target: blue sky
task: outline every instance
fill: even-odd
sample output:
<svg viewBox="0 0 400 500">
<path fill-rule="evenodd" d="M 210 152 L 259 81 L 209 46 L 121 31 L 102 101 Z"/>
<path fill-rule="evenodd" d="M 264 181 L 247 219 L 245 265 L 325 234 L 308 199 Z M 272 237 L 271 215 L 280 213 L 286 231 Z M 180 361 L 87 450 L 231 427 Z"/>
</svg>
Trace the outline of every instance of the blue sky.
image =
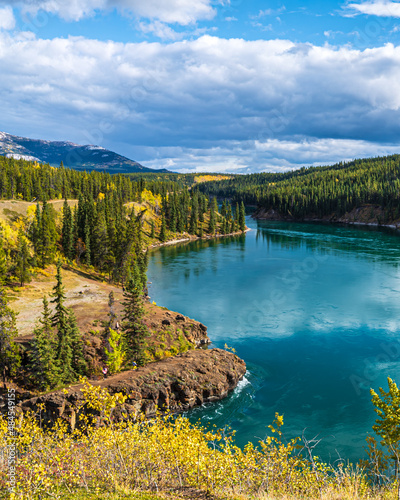
<svg viewBox="0 0 400 500">
<path fill-rule="evenodd" d="M 111 149 L 151 167 L 182 171 L 215 171 L 238 172 L 279 171 L 309 165 L 327 164 L 358 157 L 400 153 L 400 2 L 387 0 L 318 1 L 270 0 L 0 0 L 0 130 L 18 135 L 51 140 L 68 140 L 81 144 L 94 144 Z"/>
</svg>

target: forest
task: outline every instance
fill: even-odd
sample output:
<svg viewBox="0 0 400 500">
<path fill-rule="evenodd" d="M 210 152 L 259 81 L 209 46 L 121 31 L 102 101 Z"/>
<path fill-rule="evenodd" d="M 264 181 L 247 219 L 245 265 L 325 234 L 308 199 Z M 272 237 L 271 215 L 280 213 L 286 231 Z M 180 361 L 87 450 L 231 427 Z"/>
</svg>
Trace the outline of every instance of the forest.
<svg viewBox="0 0 400 500">
<path fill-rule="evenodd" d="M 384 224 L 399 218 L 400 184 L 400 154 L 391 156 L 366 159 L 358 159 L 350 162 L 340 163 L 331 166 L 303 168 L 285 173 L 265 173 L 237 176 L 221 181 L 204 183 L 198 187 L 205 195 L 244 201 L 246 205 L 253 205 L 268 210 L 273 209 L 283 216 L 301 220 L 308 217 L 340 217 L 358 207 L 368 205 L 382 207 L 382 213 L 378 222 Z"/>
<path fill-rule="evenodd" d="M 185 498 L 247 500 L 251 498 L 319 498 L 323 499 L 378 498 L 390 500 L 397 498 L 399 465 L 399 416 L 393 409 L 400 398 L 398 386 L 389 378 L 389 390 L 371 394 L 379 418 L 374 428 L 381 441 L 371 437 L 367 443 L 369 460 L 354 466 L 343 461 L 331 466 L 314 455 L 314 444 L 298 438 L 286 439 L 283 430 L 283 415 L 276 414 L 268 436 L 256 445 L 249 443 L 243 448 L 237 447 L 230 429 L 212 430 L 192 423 L 184 416 L 159 415 L 150 420 L 140 418 L 115 422 L 114 411 L 122 409 L 127 396 L 122 393 L 109 394 L 104 387 L 90 385 L 84 377 L 93 374 L 84 353 L 93 338 L 80 331 L 73 311 L 66 306 L 65 273 L 68 269 L 123 288 L 120 325 L 117 320 L 115 296 L 109 292 L 107 318 L 99 332 L 103 362 L 111 375 L 195 348 L 180 331 L 177 345 L 157 344 L 157 351 L 149 349 L 150 327 L 144 319 L 147 305 L 147 252 L 149 247 L 186 235 L 198 238 L 245 232 L 245 208 L 242 197 L 247 203 L 278 207 L 280 211 L 300 217 L 310 211 L 338 210 L 332 195 L 344 196 L 349 204 L 378 203 L 395 214 L 398 182 L 398 158 L 369 160 L 281 174 L 257 174 L 216 179 L 212 176 L 191 177 L 148 175 L 138 177 L 81 172 L 0 157 L 0 215 L 0 373 L 4 383 L 13 381 L 3 393 L 8 395 L 8 415 L 14 415 L 15 382 L 25 381 L 24 391 L 34 389 L 38 394 L 82 381 L 83 405 L 89 410 L 74 427 L 60 418 L 52 428 L 42 424 L 42 413 L 20 415 L 14 431 L 10 432 L 9 420 L 0 414 L 0 438 L 3 448 L 12 446 L 19 458 L 11 482 L 5 465 L 10 452 L 0 454 L 0 492 L 15 498 L 111 499 L 158 500 Z M 30 338 L 23 344 L 17 342 L 16 316 L 11 306 L 12 291 L 23 290 L 36 275 L 54 276 L 51 294 L 43 296 L 41 315 Z M 303 205 L 295 205 L 302 195 Z"/>
<path fill-rule="evenodd" d="M 4 382 L 12 376 L 28 387 L 46 390 L 76 381 L 80 376 L 93 374 L 93 368 L 85 360 L 84 338 L 79 330 L 73 312 L 65 307 L 65 293 L 62 274 L 64 268 L 80 269 L 100 279 L 121 287 L 124 291 L 122 327 L 118 332 L 113 297 L 109 297 L 109 321 L 103 332 L 103 359 L 111 374 L 132 366 L 133 362 L 140 366 L 152 360 L 186 348 L 190 345 L 180 334 L 177 346 L 162 351 L 156 346 L 150 349 L 150 333 L 143 322 L 144 310 L 147 294 L 147 270 L 148 248 L 182 236 L 197 238 L 243 232 L 245 228 L 245 211 L 243 202 L 232 210 L 230 203 L 224 201 L 220 210 L 214 197 L 211 201 L 195 187 L 189 190 L 185 184 L 156 178 L 133 180 L 126 176 L 95 172 L 88 173 L 0 157 L 0 200 L 7 200 L 0 221 L 0 286 L 4 285 L 0 295 L 0 310 L 3 328 L 0 340 L 0 371 Z M 7 303 L 7 290 L 23 288 L 36 274 L 56 265 L 58 269 L 51 297 L 43 297 L 43 311 L 29 347 L 23 349 L 13 341 L 18 335 L 14 314 Z"/>
</svg>

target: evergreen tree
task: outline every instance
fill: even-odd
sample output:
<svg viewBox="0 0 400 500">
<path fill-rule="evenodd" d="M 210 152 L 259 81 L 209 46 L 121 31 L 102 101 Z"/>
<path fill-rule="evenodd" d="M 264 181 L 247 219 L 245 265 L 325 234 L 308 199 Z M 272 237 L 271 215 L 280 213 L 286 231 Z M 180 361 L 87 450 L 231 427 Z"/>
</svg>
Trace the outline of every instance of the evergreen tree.
<svg viewBox="0 0 400 500">
<path fill-rule="evenodd" d="M 34 331 L 34 337 L 32 345 L 32 351 L 30 355 L 30 370 L 33 374 L 35 384 L 41 389 L 46 390 L 56 387 L 59 381 L 58 374 L 58 368 L 56 362 L 56 355 L 57 343 L 55 333 L 52 327 L 51 314 L 46 296 L 43 299 L 43 310 L 42 317 L 39 321 L 41 326 L 37 325 Z"/>
<path fill-rule="evenodd" d="M 150 224 L 151 228 L 150 236 L 151 238 L 155 238 L 155 225 L 153 219 Z"/>
<path fill-rule="evenodd" d="M 76 375 L 84 376 L 87 371 L 87 363 L 85 359 L 84 352 L 84 348 L 82 336 L 78 328 L 76 318 L 74 313 L 72 310 L 68 310 L 68 320 L 69 336 L 71 340 L 72 360 L 71 365 L 76 379 Z"/>
<path fill-rule="evenodd" d="M 40 217 L 40 222 L 38 234 L 37 249 L 39 267 L 44 267 L 52 262 L 54 258 L 56 250 L 56 246 L 57 234 L 53 211 L 51 207 L 44 200 L 42 211 Z"/>
<path fill-rule="evenodd" d="M 53 288 L 53 299 L 52 301 L 55 305 L 55 312 L 51 319 L 52 325 L 56 330 L 58 339 L 57 346 L 56 359 L 61 383 L 67 383 L 75 379 L 76 375 L 73 369 L 73 341 L 69 317 L 69 312 L 65 305 L 64 306 L 65 298 L 64 287 L 62 283 L 61 268 L 61 261 L 58 261 L 57 266 L 56 284 Z"/>
<path fill-rule="evenodd" d="M 212 236 L 215 232 L 216 228 L 216 215 L 212 205 L 211 207 L 210 205 L 209 224 L 208 229 L 208 233 L 212 234 Z"/>
<path fill-rule="evenodd" d="M 146 339 L 149 335 L 147 327 L 143 323 L 144 308 L 143 305 L 144 298 L 141 284 L 136 272 L 128 283 L 124 292 L 124 314 L 123 318 L 124 342 L 125 355 L 128 362 L 136 362 L 138 366 L 143 366 L 146 361 L 145 353 L 146 343 Z"/>
<path fill-rule="evenodd" d="M 8 304 L 5 290 L 0 287 L 0 370 L 3 380 L 4 388 L 6 388 L 6 382 L 7 376 L 15 374 L 21 362 L 17 347 L 13 340 L 18 334 L 16 326 L 16 321 L 15 314 L 8 306 Z"/>
<path fill-rule="evenodd" d="M 63 214 L 62 237 L 62 245 L 64 254 L 69 260 L 73 260 L 74 256 L 74 236 L 73 217 L 71 209 L 66 199 L 65 199 L 63 207 Z"/>
<path fill-rule="evenodd" d="M 164 213 L 162 213 L 162 219 L 160 233 L 159 238 L 161 242 L 165 242 L 166 240 L 166 222 Z"/>
<path fill-rule="evenodd" d="M 85 241 L 84 239 L 86 252 L 85 253 L 85 261 L 88 266 L 92 265 L 91 264 L 91 248 L 90 227 L 88 221 L 88 219 L 86 219 L 85 226 Z"/>
<path fill-rule="evenodd" d="M 239 227 L 240 231 L 244 232 L 246 228 L 245 219 L 245 207 L 243 201 L 242 201 L 240 205 L 239 214 Z"/>
<path fill-rule="evenodd" d="M 198 223 L 198 200 L 196 195 L 192 198 L 191 209 L 190 221 L 189 232 L 191 234 L 195 234 L 197 233 Z"/>
</svg>

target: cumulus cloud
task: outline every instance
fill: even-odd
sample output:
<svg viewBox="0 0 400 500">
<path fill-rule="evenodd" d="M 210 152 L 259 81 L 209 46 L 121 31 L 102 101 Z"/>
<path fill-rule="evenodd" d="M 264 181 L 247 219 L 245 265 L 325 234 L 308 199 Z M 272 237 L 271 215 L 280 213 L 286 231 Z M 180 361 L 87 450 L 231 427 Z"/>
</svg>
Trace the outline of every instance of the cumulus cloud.
<svg viewBox="0 0 400 500">
<path fill-rule="evenodd" d="M 397 140 L 400 134 L 400 48 L 392 45 L 361 51 L 343 47 L 339 49 L 294 43 L 286 40 L 248 41 L 204 36 L 194 41 L 180 41 L 168 44 L 152 43 L 127 44 L 75 38 L 46 40 L 17 38 L 3 32 L 0 36 L 0 92 L 3 97 L 0 129 L 11 133 L 51 139 L 66 139 L 105 146 L 154 166 L 162 166 L 171 161 L 179 170 L 187 169 L 244 171 L 276 168 L 286 169 L 305 164 L 327 163 L 360 156 L 398 152 Z"/>
<path fill-rule="evenodd" d="M 215 14 L 212 4 L 212 0 L 167 0 L 128 0 L 0 0 L 0 4 L 10 5 L 21 8 L 25 12 L 36 14 L 40 10 L 57 15 L 69 21 L 77 21 L 85 17 L 93 15 L 96 11 L 111 10 L 116 9 L 134 16 L 150 19 L 155 19 L 165 23 L 177 23 L 181 25 L 187 25 L 195 22 L 198 20 L 211 19 Z"/>
<path fill-rule="evenodd" d="M 0 8 L 0 29 L 6 30 L 10 30 L 14 28 L 15 26 L 15 20 L 12 8 L 9 6 L 7 6 L 3 8 Z"/>
<path fill-rule="evenodd" d="M 360 4 L 356 3 L 350 3 L 346 8 L 346 10 L 349 10 L 351 15 L 351 11 L 353 11 L 353 15 L 360 14 L 372 15 L 382 17 L 389 17 L 400 18 L 400 3 L 386 0 L 372 0 Z"/>
</svg>

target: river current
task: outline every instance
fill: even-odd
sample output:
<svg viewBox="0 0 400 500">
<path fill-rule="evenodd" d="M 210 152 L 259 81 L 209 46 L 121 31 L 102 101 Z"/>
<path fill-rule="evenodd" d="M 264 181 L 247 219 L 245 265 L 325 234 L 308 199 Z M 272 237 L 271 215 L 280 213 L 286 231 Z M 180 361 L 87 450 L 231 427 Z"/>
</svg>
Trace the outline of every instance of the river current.
<svg viewBox="0 0 400 500">
<path fill-rule="evenodd" d="M 304 434 L 307 439 L 322 439 L 314 453 L 333 463 L 340 458 L 355 462 L 364 457 L 365 439 L 372 429 L 376 416 L 373 409 L 369 388 L 387 387 L 387 376 L 393 377 L 400 385 L 400 235 L 395 231 L 352 226 L 254 221 L 248 217 L 247 224 L 252 230 L 244 236 L 228 237 L 161 248 L 151 253 L 148 275 L 151 282 L 150 295 L 157 304 L 191 317 L 205 324 L 214 347 L 230 346 L 247 363 L 248 372 L 238 388 L 225 400 L 192 411 L 188 414 L 191 420 L 223 427 L 229 426 L 236 431 L 236 443 L 242 446 L 249 441 L 256 442 L 265 437 L 276 412 L 284 415 L 284 432 L 286 439 Z"/>
</svg>

